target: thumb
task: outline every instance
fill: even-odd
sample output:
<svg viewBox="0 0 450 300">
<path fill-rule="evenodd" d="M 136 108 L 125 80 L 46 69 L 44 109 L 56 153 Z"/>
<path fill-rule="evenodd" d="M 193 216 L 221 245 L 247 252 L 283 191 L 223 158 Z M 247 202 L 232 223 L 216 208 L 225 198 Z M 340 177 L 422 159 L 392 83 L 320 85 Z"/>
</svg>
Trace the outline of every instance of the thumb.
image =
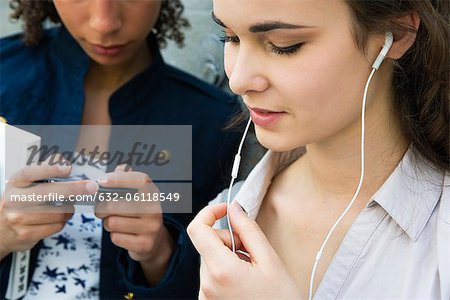
<svg viewBox="0 0 450 300">
<path fill-rule="evenodd" d="M 235 200 L 230 206 L 229 215 L 230 221 L 234 232 L 237 233 L 244 247 L 250 255 L 253 262 L 257 264 L 264 264 L 273 262 L 275 257 L 277 257 L 276 253 L 268 241 L 265 235 L 256 222 L 247 215 L 239 204 Z"/>
</svg>

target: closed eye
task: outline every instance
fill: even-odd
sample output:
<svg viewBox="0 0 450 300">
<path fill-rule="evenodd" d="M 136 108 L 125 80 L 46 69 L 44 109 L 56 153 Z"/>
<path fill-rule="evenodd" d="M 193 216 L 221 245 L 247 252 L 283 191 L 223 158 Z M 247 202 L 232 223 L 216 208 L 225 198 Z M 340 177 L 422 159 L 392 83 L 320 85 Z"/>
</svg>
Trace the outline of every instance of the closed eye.
<svg viewBox="0 0 450 300">
<path fill-rule="evenodd" d="M 224 43 L 239 44 L 239 38 L 236 36 L 229 36 L 225 35 L 221 37 L 220 38 L 221 42 Z"/>
<path fill-rule="evenodd" d="M 300 43 L 285 47 L 279 47 L 273 44 L 274 43 L 269 43 L 270 51 L 277 54 L 282 55 L 286 55 L 293 54 L 299 50 L 304 44 L 305 43 Z"/>
<path fill-rule="evenodd" d="M 293 54 L 299 50 L 305 43 L 298 43 L 290 46 L 284 47 L 279 47 L 274 44 L 270 42 L 268 43 L 269 47 L 269 51 L 276 54 L 281 55 L 288 55 Z M 220 39 L 222 43 L 229 43 L 234 45 L 238 45 L 240 42 L 239 38 L 236 36 L 231 36 L 224 34 Z"/>
</svg>

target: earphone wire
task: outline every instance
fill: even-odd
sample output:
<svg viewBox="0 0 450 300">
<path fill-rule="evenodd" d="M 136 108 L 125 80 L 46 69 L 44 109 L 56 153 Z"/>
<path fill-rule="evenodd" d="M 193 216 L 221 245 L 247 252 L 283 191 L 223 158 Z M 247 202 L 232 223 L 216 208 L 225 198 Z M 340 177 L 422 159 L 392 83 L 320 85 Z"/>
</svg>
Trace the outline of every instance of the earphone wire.
<svg viewBox="0 0 450 300">
<path fill-rule="evenodd" d="M 314 283 L 314 279 L 317 267 L 323 253 L 325 247 L 332 234 L 338 225 L 348 212 L 358 196 L 363 183 L 365 167 L 365 115 L 366 105 L 368 90 L 371 81 L 377 69 L 373 67 L 365 87 L 362 105 L 361 120 L 361 143 L 360 147 L 361 155 L 361 170 L 359 183 L 355 193 L 351 201 L 347 207 L 332 227 L 328 233 L 321 247 L 316 256 L 314 265 L 312 270 L 310 282 L 309 294 L 308 299 L 311 300 L 312 296 Z"/>
<path fill-rule="evenodd" d="M 226 215 L 229 232 L 231 241 L 232 248 L 232 252 L 234 253 L 236 252 L 235 239 L 234 241 L 233 231 L 230 220 L 229 215 L 229 209 L 231 201 L 231 192 L 234 182 L 237 177 L 238 174 L 241 157 L 241 153 L 245 139 L 248 133 L 249 128 L 251 124 L 252 119 L 250 117 L 249 119 L 245 129 L 244 133 L 241 139 L 237 154 L 236 155 L 234 159 L 232 173 L 232 178 L 229 187 L 227 195 L 227 215 Z"/>
</svg>

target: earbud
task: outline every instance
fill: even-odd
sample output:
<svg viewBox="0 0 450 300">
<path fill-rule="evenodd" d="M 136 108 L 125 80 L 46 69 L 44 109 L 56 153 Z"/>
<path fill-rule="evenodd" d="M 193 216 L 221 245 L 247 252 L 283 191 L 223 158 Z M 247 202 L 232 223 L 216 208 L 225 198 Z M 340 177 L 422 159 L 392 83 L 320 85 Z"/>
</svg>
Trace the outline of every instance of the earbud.
<svg viewBox="0 0 450 300">
<path fill-rule="evenodd" d="M 392 32 L 386 32 L 385 36 L 385 40 L 384 45 L 380 53 L 374 62 L 372 66 L 373 69 L 374 67 L 377 71 L 391 47 L 393 43 L 393 36 Z"/>
</svg>

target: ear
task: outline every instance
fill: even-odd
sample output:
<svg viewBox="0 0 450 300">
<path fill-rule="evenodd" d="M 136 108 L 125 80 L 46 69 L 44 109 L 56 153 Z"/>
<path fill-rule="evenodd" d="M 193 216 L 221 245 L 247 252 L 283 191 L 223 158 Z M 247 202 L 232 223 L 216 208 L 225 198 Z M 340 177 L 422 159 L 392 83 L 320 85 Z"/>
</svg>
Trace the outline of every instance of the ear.
<svg viewBox="0 0 450 300">
<path fill-rule="evenodd" d="M 415 30 L 415 32 L 406 31 L 394 33 L 394 41 L 392 46 L 390 50 L 387 55 L 387 59 L 388 58 L 396 60 L 401 58 L 408 50 L 413 45 L 417 35 L 417 31 L 419 27 L 420 23 L 420 17 L 415 11 L 397 20 L 399 24 L 401 24 L 411 28 Z"/>
</svg>

